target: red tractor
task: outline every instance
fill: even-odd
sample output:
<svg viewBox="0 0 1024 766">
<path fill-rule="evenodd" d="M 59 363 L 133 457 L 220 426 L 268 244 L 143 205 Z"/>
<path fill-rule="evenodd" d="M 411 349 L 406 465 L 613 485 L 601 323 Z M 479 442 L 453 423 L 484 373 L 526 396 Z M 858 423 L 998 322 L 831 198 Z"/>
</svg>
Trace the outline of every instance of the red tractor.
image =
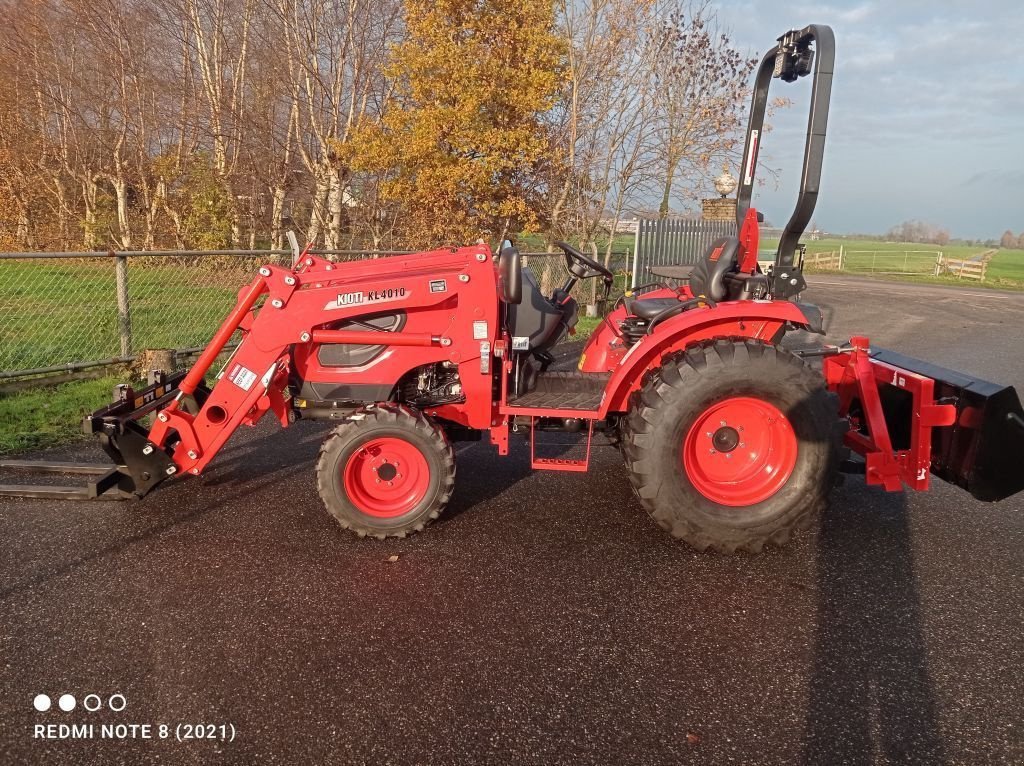
<svg viewBox="0 0 1024 766">
<path fill-rule="evenodd" d="M 756 79 L 738 198 L 738 235 L 714 241 L 684 286 L 638 285 L 619 299 L 586 344 L 574 372 L 550 370 L 551 350 L 577 323 L 578 306 L 571 293 L 579 280 L 602 279 L 607 292 L 614 280 L 608 268 L 562 242 L 569 278 L 546 296 L 514 247 L 506 246 L 495 259 L 486 244 L 339 264 L 305 251 L 292 268 L 267 265 L 239 293 L 237 303 L 190 372 L 159 376 L 145 391 L 122 387 L 118 400 L 86 418 L 86 430 L 96 434 L 116 465 L 91 482 L 86 495 L 144 495 L 169 476 L 202 473 L 239 425 L 253 425 L 270 412 L 286 427 L 298 417 L 337 421 L 320 451 L 316 483 L 327 509 L 345 529 L 380 538 L 417 532 L 443 511 L 456 482 L 452 442 L 487 435 L 502 456 L 509 452 L 510 432 L 555 429 L 586 432 L 585 459 L 531 458 L 534 469 L 586 471 L 595 430 L 619 445 L 637 497 L 659 525 L 698 549 L 759 551 L 766 543 L 783 544 L 823 506 L 841 468 L 863 472 L 867 482 L 890 490 L 927 489 L 933 473 L 984 500 L 998 500 L 1024 489 L 1024 413 L 1014 391 L 870 347 L 865 338 L 799 353 L 782 346 L 788 331 L 822 332 L 820 311 L 795 299 L 804 287 L 799 240 L 816 204 L 835 51 L 831 29 L 816 25 L 785 34 L 762 61 Z M 813 86 L 800 194 L 771 266 L 763 272 L 758 263 L 758 215 L 749 203 L 771 77 L 791 81 L 813 72 Z M 204 377 L 237 331 L 242 338 L 209 387 Z M 820 372 L 807 358 L 821 358 Z"/>
</svg>

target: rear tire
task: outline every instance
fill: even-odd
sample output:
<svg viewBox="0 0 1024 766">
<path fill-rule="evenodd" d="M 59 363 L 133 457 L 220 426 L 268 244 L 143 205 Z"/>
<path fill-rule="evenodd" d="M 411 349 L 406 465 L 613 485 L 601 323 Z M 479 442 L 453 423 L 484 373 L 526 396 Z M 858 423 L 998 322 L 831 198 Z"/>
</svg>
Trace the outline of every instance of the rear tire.
<svg viewBox="0 0 1024 766">
<path fill-rule="evenodd" d="M 698 550 L 759 552 L 766 543 L 786 545 L 795 529 L 808 527 L 825 503 L 837 473 L 842 433 L 834 397 L 826 391 L 822 377 L 789 351 L 757 341 L 720 339 L 701 343 L 667 359 L 633 396 L 630 412 L 623 422 L 623 450 L 632 485 L 645 509 L 660 526 Z"/>
<path fill-rule="evenodd" d="M 454 484 L 455 466 L 453 450 L 441 429 L 412 408 L 391 404 L 378 404 L 359 410 L 335 429 L 322 445 L 317 465 L 317 480 L 319 493 L 327 509 L 343 527 L 363 537 L 402 537 L 421 530 L 441 513 L 450 498 Z"/>
</svg>

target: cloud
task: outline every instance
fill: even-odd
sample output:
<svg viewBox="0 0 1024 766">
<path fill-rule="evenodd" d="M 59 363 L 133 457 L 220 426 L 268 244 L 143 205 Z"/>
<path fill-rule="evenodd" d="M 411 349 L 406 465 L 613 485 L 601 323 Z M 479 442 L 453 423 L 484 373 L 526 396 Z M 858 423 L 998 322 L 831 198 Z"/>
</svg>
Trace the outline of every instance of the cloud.
<svg viewBox="0 0 1024 766">
<path fill-rule="evenodd" d="M 1020 188 L 1024 188 L 1024 170 L 1020 169 L 1009 169 L 1005 170 L 988 170 L 974 173 L 962 183 L 963 186 L 989 186 L 994 185 L 1011 186 Z"/>
<path fill-rule="evenodd" d="M 1017 0 L 978 0 L 970 4 L 914 0 L 895 3 L 834 1 L 827 5 L 784 6 L 724 2 L 719 18 L 733 27 L 738 44 L 764 51 L 782 31 L 812 22 L 832 24 L 838 41 L 826 167 L 843 166 L 842 178 L 826 173 L 822 191 L 822 208 L 837 220 L 819 223 L 839 232 L 854 219 L 862 231 L 866 211 L 848 212 L 828 200 L 871 198 L 875 217 L 918 201 L 926 198 L 952 220 L 940 222 L 962 235 L 987 236 L 993 233 L 981 227 L 1007 226 L 1018 217 L 1024 171 L 1024 153 L 1016 143 L 1024 118 L 1024 6 Z M 795 107 L 773 117 L 774 129 L 764 148 L 781 162 L 800 162 L 809 84 L 803 81 L 795 87 L 774 86 L 773 93 L 792 97 Z M 879 172 L 907 183 L 878 184 Z M 879 218 L 875 226 L 880 232 L 893 223 Z M 916 217 L 930 218 L 923 210 Z"/>
<path fill-rule="evenodd" d="M 837 18 L 841 21 L 847 23 L 856 23 L 864 21 L 874 14 L 876 8 L 875 3 L 865 3 L 845 11 L 842 11 L 837 14 Z"/>
</svg>

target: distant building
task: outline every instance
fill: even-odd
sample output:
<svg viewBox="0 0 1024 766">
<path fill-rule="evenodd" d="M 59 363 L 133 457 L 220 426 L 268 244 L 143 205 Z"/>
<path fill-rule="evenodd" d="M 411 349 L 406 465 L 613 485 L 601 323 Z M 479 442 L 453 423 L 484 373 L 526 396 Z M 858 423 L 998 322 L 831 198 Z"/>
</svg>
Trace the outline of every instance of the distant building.
<svg viewBox="0 0 1024 766">
<path fill-rule="evenodd" d="M 631 218 L 620 218 L 617 222 L 613 219 L 609 218 L 599 220 L 600 226 L 609 232 L 617 234 L 622 233 L 635 233 L 637 229 L 637 218 L 629 217 Z M 614 225 L 614 232 L 612 230 Z"/>
</svg>

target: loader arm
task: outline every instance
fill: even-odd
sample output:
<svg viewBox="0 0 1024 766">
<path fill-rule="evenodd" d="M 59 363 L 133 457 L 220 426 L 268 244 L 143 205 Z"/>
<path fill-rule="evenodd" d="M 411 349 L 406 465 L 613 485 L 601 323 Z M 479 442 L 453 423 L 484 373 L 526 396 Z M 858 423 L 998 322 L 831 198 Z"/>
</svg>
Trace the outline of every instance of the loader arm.
<svg viewBox="0 0 1024 766">
<path fill-rule="evenodd" d="M 401 257 L 380 261 L 349 263 L 343 269 L 326 260 L 308 254 L 293 268 L 265 265 L 254 280 L 239 291 L 237 302 L 189 372 L 158 392 L 148 389 L 133 395 L 133 402 L 102 410 L 87 418 L 85 430 L 100 434 L 105 449 L 131 478 L 125 484 L 142 496 L 164 479 L 180 472 L 201 474 L 240 425 L 253 426 L 271 411 L 284 428 L 293 418 L 289 380 L 296 346 L 314 351 L 322 344 L 375 344 L 406 349 L 399 362 L 384 355 L 381 376 L 393 382 L 405 371 L 430 362 L 459 362 L 478 371 L 480 343 L 473 340 L 482 320 L 489 336 L 497 331 L 496 308 L 474 294 L 493 294 L 495 277 L 489 251 L 483 246 L 425 253 L 416 259 Z M 420 330 L 388 331 L 330 329 L 334 325 L 374 310 L 403 311 L 416 316 Z M 236 333 L 242 337 L 209 389 L 204 382 L 209 371 Z M 490 401 L 491 376 L 463 376 L 467 391 L 484 394 L 478 400 Z M 490 410 L 469 413 L 466 424 L 490 423 Z M 155 418 L 148 434 L 137 419 L 155 409 Z M 469 283 L 465 296 L 455 286 Z M 148 401 L 144 407 L 131 407 L 134 401 Z M 440 291 L 438 284 L 453 285 Z"/>
</svg>

